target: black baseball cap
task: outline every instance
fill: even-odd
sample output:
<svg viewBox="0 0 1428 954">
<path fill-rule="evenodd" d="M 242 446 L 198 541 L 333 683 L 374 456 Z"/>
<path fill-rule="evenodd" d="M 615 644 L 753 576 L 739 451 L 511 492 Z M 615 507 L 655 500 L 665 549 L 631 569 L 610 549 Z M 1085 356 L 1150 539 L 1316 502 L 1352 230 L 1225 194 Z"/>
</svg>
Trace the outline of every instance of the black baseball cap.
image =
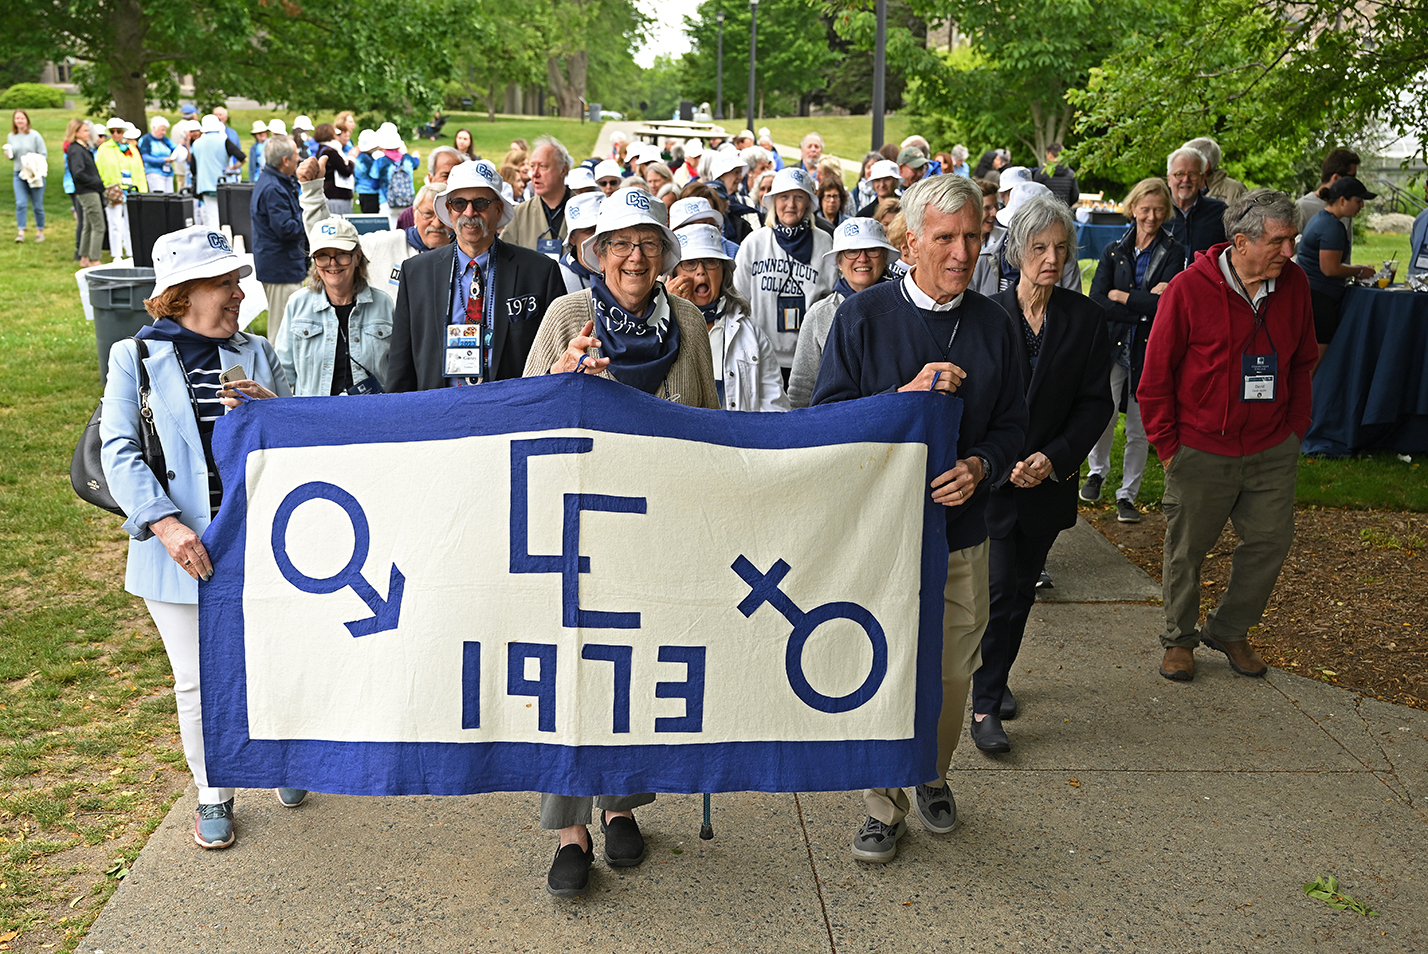
<svg viewBox="0 0 1428 954">
<path fill-rule="evenodd" d="M 1353 197 L 1369 200 L 1377 199 L 1377 194 L 1367 190 L 1360 180 L 1354 176 L 1342 176 L 1329 186 L 1329 201 L 1332 202 L 1344 197 Z"/>
</svg>

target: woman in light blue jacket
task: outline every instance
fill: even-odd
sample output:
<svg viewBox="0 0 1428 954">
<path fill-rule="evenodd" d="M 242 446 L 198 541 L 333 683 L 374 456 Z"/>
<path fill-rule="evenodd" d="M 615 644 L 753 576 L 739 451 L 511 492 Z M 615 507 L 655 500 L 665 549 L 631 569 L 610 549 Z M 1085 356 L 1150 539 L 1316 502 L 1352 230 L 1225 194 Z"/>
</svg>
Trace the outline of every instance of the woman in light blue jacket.
<svg viewBox="0 0 1428 954">
<path fill-rule="evenodd" d="M 130 535 L 125 590 L 144 598 L 172 664 L 183 748 L 199 792 L 194 838 L 203 848 L 222 848 L 233 844 L 233 790 L 208 787 L 205 767 L 199 677 L 198 585 L 213 575 L 213 566 L 200 538 L 219 506 L 222 490 L 210 443 L 215 420 L 243 399 L 286 396 L 290 393 L 273 350 L 265 339 L 238 332 L 238 313 L 243 296 L 238 281 L 252 269 L 235 256 L 222 233 L 196 225 L 158 238 L 153 249 L 156 289 L 144 305 L 156 322 L 135 335 L 148 351 L 144 363 L 151 387 L 146 402 L 140 401 L 138 341 L 118 341 L 111 350 L 101 418 L 102 464 L 111 492 L 127 517 L 124 528 Z M 164 456 L 163 474 L 157 474 L 144 462 L 140 442 L 141 404 L 150 410 Z M 243 378 L 223 388 L 220 373 L 236 367 L 244 370 Z M 283 803 L 299 803 L 305 794 L 279 789 Z"/>
<path fill-rule="evenodd" d="M 355 225 L 342 217 L 331 217 L 315 223 L 307 232 L 312 263 L 306 287 L 290 297 L 276 341 L 276 352 L 283 371 L 296 396 L 321 396 L 383 392 L 392 330 L 393 304 L 392 297 L 369 286 L 366 260 Z"/>
</svg>

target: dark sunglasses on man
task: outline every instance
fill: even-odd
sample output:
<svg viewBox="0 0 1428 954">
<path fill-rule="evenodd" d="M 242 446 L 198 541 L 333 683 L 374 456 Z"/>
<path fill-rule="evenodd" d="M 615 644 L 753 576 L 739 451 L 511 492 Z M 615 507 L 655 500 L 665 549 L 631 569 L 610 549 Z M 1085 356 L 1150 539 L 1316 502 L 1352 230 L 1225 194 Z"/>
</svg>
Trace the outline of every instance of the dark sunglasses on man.
<svg viewBox="0 0 1428 954">
<path fill-rule="evenodd" d="M 485 213 L 496 200 L 491 198 L 479 197 L 468 199 L 464 197 L 458 197 L 454 196 L 446 199 L 448 209 L 453 213 L 459 215 L 463 214 L 469 203 L 473 214 L 480 215 Z"/>
</svg>

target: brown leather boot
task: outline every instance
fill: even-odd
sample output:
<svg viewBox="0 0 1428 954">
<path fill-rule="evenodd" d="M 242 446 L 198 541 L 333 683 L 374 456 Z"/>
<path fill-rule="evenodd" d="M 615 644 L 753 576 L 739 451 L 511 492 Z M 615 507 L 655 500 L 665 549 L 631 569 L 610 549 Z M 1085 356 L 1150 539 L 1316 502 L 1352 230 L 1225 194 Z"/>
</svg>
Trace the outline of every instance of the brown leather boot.
<svg viewBox="0 0 1428 954">
<path fill-rule="evenodd" d="M 1222 641 L 1201 633 L 1202 642 L 1210 648 L 1225 654 L 1232 669 L 1241 675 L 1257 678 L 1266 676 L 1268 666 L 1245 639 L 1234 641 Z"/>
<path fill-rule="evenodd" d="M 1177 681 L 1192 681 L 1194 674 L 1194 657 L 1191 649 L 1175 646 L 1166 649 L 1160 668 L 1160 674 L 1166 678 Z"/>
</svg>

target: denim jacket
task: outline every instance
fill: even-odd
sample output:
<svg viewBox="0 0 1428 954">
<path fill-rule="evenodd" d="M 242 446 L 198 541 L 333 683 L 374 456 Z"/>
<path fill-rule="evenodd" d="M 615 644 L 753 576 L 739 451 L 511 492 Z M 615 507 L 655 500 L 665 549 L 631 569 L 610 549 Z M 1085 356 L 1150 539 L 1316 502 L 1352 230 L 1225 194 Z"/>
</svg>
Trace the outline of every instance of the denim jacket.
<svg viewBox="0 0 1428 954">
<path fill-rule="evenodd" d="M 143 598 L 190 605 L 198 601 L 197 583 L 169 555 L 161 540 L 150 531 L 150 524 L 172 514 L 200 536 L 210 523 L 208 471 L 187 382 L 171 341 L 147 340 L 149 355 L 145 362 L 152 386 L 149 400 L 168 473 L 167 494 L 142 458 L 139 442 L 138 352 L 132 339 L 116 343 L 111 350 L 101 420 L 102 464 L 112 495 L 128 516 L 122 528 L 130 534 L 125 590 Z M 237 354 L 224 353 L 225 365 L 242 365 L 252 380 L 285 398 L 290 392 L 272 348 L 265 338 L 238 333 L 229 341 Z M 243 405 L 229 413 L 243 413 Z"/>
<path fill-rule="evenodd" d="M 315 292 L 306 287 L 290 298 L 276 344 L 276 352 L 283 371 L 297 396 L 328 396 L 331 390 L 338 333 L 337 313 L 324 292 Z M 370 372 L 385 388 L 393 319 L 392 298 L 365 285 L 356 295 L 355 305 L 348 322 L 348 337 L 354 383 L 361 382 Z"/>
</svg>

